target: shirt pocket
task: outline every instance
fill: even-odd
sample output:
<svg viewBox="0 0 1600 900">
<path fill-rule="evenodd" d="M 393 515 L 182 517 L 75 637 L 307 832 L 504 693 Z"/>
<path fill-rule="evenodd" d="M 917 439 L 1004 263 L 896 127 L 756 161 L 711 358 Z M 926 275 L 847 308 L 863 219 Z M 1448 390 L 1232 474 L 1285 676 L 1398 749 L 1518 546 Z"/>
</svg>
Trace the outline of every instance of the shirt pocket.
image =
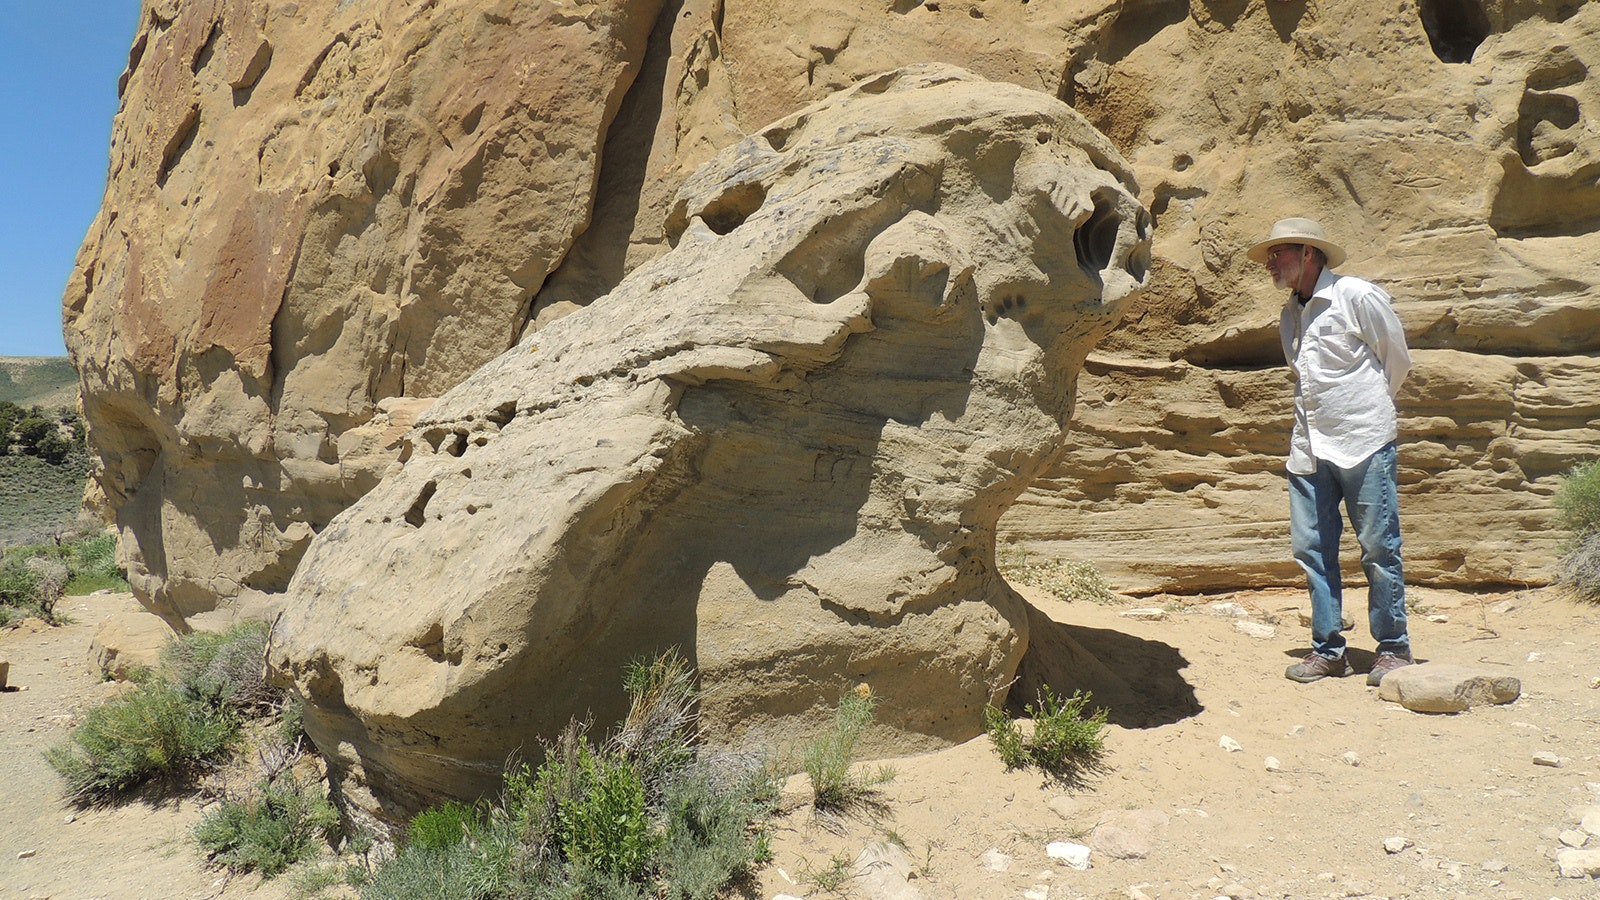
<svg viewBox="0 0 1600 900">
<path fill-rule="evenodd" d="M 1318 372 L 1334 377 L 1358 368 L 1368 355 L 1365 342 L 1352 324 L 1335 317 L 1326 317 L 1327 321 L 1319 321 L 1306 337 L 1311 346 L 1312 363 Z"/>
</svg>

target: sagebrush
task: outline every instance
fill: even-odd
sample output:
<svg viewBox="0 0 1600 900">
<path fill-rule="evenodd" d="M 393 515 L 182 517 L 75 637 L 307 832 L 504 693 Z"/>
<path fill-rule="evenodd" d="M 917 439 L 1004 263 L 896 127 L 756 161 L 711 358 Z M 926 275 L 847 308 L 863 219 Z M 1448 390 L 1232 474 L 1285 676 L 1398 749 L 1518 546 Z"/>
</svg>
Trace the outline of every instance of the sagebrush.
<svg viewBox="0 0 1600 900">
<path fill-rule="evenodd" d="M 1581 598 L 1600 603 L 1600 460 L 1595 460 L 1570 470 L 1554 497 L 1560 524 L 1568 533 L 1556 571 L 1557 581 L 1571 589 Z"/>
<path fill-rule="evenodd" d="M 867 691 L 859 689 L 846 692 L 841 698 L 835 711 L 832 729 L 811 742 L 803 751 L 802 764 L 811 781 L 814 794 L 814 806 L 825 811 L 844 811 L 871 798 L 877 786 L 893 780 L 895 772 L 885 766 L 871 771 L 861 771 L 856 764 L 857 746 L 874 718 L 878 700 Z"/>
<path fill-rule="evenodd" d="M 249 715 L 269 713 L 276 707 L 278 694 L 263 683 L 266 626 L 256 623 L 237 626 L 224 634 L 193 634 L 173 639 L 163 650 L 161 666 L 138 686 L 88 710 L 66 742 L 45 752 L 49 763 L 65 781 L 69 798 L 85 803 L 111 802 L 150 781 L 164 781 L 174 786 L 188 781 L 226 758 L 238 739 L 242 721 Z"/>
<path fill-rule="evenodd" d="M 266 877 L 277 875 L 294 865 L 317 855 L 337 834 L 341 820 L 319 782 L 299 779 L 290 771 L 267 777 L 243 796 L 226 798 L 204 817 L 195 830 L 194 838 L 213 862 L 235 872 L 254 871 Z"/>
<path fill-rule="evenodd" d="M 1103 767 L 1105 751 L 1103 736 L 1109 712 L 1103 707 L 1086 716 L 1085 711 L 1092 698 L 1091 693 L 1078 691 L 1065 698 L 1060 697 L 1047 684 L 1039 689 L 1037 704 L 1027 703 L 1023 713 L 1031 722 L 1031 732 L 1025 734 L 1021 726 L 1004 711 L 992 705 L 986 705 L 984 710 L 986 729 L 997 752 L 1008 769 L 1034 767 L 1063 780 L 1074 781 Z"/>
<path fill-rule="evenodd" d="M 777 791 L 762 759 L 706 754 L 698 746 L 697 693 L 689 666 L 677 653 L 632 665 L 623 681 L 631 700 L 628 716 L 606 741 L 590 740 L 588 724 L 576 720 L 543 747 L 544 762 L 535 767 L 520 762 L 509 766 L 499 801 L 477 809 L 448 805 L 417 817 L 407 845 L 375 869 L 360 891 L 363 898 L 458 898 L 511 897 L 548 898 L 659 898 L 712 900 L 746 878 L 771 855 L 762 822 L 771 810 Z"/>
</svg>

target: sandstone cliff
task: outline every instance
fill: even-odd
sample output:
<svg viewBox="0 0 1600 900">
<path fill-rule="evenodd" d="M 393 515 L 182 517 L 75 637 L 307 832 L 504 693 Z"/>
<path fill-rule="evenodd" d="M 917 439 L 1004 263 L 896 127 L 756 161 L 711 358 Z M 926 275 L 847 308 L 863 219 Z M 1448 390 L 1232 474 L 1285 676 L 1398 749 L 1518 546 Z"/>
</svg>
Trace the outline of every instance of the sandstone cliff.
<svg viewBox="0 0 1600 900">
<path fill-rule="evenodd" d="M 1123 589 L 1188 590 L 1295 580 L 1287 556 L 1281 459 L 1289 391 L 1271 333 L 1279 301 L 1241 251 L 1280 215 L 1315 215 L 1352 253 L 1346 268 L 1389 287 L 1417 351 L 1417 372 L 1403 393 L 1403 518 L 1413 579 L 1459 585 L 1540 581 L 1553 550 L 1548 501 L 1560 472 L 1600 444 L 1600 239 L 1599 83 L 1600 5 L 1559 0 L 1061 0 L 893 0 L 793 5 L 760 0 L 337 3 L 333 0 L 147 0 L 115 123 L 107 194 L 65 297 L 69 347 L 82 373 L 87 416 L 140 598 L 177 624 L 248 592 L 281 592 L 314 534 L 378 481 L 425 398 L 440 395 L 532 330 L 606 293 L 665 248 L 673 195 L 692 169 L 746 135 L 869 74 L 903 64 L 938 60 L 1065 99 L 1105 132 L 1130 160 L 1157 224 L 1151 288 L 1085 372 L 1074 445 L 1001 523 L 1004 552 L 1093 560 Z"/>
</svg>

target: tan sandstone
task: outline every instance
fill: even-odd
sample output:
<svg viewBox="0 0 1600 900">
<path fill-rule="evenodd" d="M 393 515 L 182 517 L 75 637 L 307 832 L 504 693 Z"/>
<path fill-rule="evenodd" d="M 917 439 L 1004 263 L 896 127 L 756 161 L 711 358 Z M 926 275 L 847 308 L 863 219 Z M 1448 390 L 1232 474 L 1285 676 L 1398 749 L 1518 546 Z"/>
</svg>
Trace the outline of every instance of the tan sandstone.
<svg viewBox="0 0 1600 900">
<path fill-rule="evenodd" d="M 983 704 L 1002 700 L 1028 642 L 1027 607 L 998 575 L 993 554 L 997 518 L 1053 457 L 1066 431 L 1078 364 L 1146 280 L 1150 220 L 1115 149 L 1067 106 L 1042 93 L 984 81 L 952 67 L 925 66 L 879 75 L 794 114 L 723 152 L 685 182 L 670 220 L 675 249 L 634 273 L 608 295 L 531 336 L 444 395 L 416 424 L 405 464 L 323 529 L 300 564 L 272 638 L 271 665 L 307 699 L 306 729 L 392 811 L 491 788 L 505 760 L 578 715 L 614 722 L 626 708 L 620 680 L 627 661 L 677 647 L 700 672 L 704 733 L 716 746 L 772 748 L 825 728 L 841 692 L 860 682 L 882 700 L 873 749 L 903 752 L 945 745 L 981 733 Z"/>
<path fill-rule="evenodd" d="M 1549 499 L 1563 471 L 1600 445 L 1597 185 L 1600 7 L 1563 0 L 1285 3 L 1220 0 L 1043 3 L 714 0 L 599 2 L 572 8 L 528 1 L 340 4 L 330 0 L 147 0 L 121 92 L 105 203 L 85 242 L 65 298 L 69 347 L 80 372 L 104 489 L 140 599 L 175 623 L 250 590 L 281 592 L 312 537 L 394 463 L 383 401 L 438 396 L 527 332 L 602 295 L 665 247 L 672 198 L 690 170 L 749 133 L 876 70 L 936 59 L 1065 99 L 1109 135 L 1131 162 L 1158 223 L 1150 291 L 1084 373 L 1079 429 L 1067 453 L 1002 522 L 1005 553 L 1093 561 L 1122 591 L 1189 591 L 1296 582 L 1287 554 L 1282 460 L 1289 389 L 1272 333 L 1279 300 L 1240 253 L 1277 216 L 1316 214 L 1352 252 L 1348 269 L 1389 287 L 1417 351 L 1417 371 L 1402 394 L 1404 523 L 1410 578 L 1420 583 L 1463 586 L 1543 582 L 1556 544 Z"/>
<path fill-rule="evenodd" d="M 1437 713 L 1454 713 L 1463 712 L 1475 706 L 1507 704 L 1516 701 L 1521 695 L 1521 680 L 1515 676 L 1457 665 L 1431 663 L 1402 667 L 1384 676 L 1379 687 L 1379 697 L 1418 712 Z"/>
</svg>

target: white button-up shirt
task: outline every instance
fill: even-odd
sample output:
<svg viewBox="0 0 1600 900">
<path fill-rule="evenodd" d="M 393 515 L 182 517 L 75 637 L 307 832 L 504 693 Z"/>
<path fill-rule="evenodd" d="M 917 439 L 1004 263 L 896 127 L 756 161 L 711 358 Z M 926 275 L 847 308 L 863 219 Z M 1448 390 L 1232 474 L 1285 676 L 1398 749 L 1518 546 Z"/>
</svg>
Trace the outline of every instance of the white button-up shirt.
<svg viewBox="0 0 1600 900">
<path fill-rule="evenodd" d="M 1313 293 L 1303 306 L 1291 295 L 1282 312 L 1279 330 L 1286 359 L 1295 375 L 1295 419 L 1287 467 L 1292 474 L 1308 475 L 1314 472 L 1317 458 L 1347 469 L 1354 466 L 1397 437 L 1397 416 L 1393 398 L 1411 365 L 1402 325 L 1393 309 L 1391 295 L 1375 285 L 1357 278 L 1322 270 Z"/>
</svg>

